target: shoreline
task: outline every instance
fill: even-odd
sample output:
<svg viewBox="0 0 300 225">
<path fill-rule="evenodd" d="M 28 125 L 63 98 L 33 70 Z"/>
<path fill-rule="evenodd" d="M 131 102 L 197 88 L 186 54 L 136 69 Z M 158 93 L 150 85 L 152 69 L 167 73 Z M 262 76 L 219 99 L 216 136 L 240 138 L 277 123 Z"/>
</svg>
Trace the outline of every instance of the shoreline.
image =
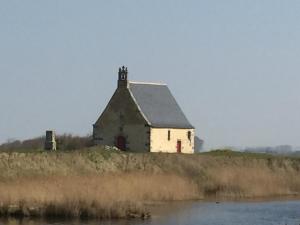
<svg viewBox="0 0 300 225">
<path fill-rule="evenodd" d="M 64 214 L 64 211 L 57 213 L 57 210 L 62 210 L 61 206 L 53 204 L 46 208 L 40 205 L 28 205 L 24 202 L 19 205 L 8 205 L 4 206 L 3 203 L 0 203 L 0 219 L 7 219 L 11 218 L 18 219 L 42 219 L 46 220 L 50 219 L 65 220 L 111 220 L 134 219 L 146 220 L 157 214 L 157 209 L 167 206 L 180 206 L 181 204 L 208 203 L 218 204 L 229 203 L 260 203 L 279 202 L 300 201 L 300 194 L 293 194 L 289 195 L 267 196 L 241 198 L 223 197 L 221 198 L 207 197 L 195 199 L 189 199 L 157 201 L 152 201 L 140 202 L 138 207 L 133 203 L 123 206 L 126 212 L 122 214 L 118 214 L 111 211 L 111 215 L 105 214 L 88 214 L 88 212 L 81 214 L 71 214 L 67 210 Z M 119 206 L 124 203 L 118 202 Z M 99 211 L 104 212 L 105 208 Z"/>
<path fill-rule="evenodd" d="M 218 198 L 214 198 L 208 197 L 201 200 L 201 201 L 208 202 L 271 202 L 290 201 L 300 201 L 300 194 L 285 194 L 287 195 L 269 196 L 251 197 L 234 198 L 228 197 L 230 198 L 224 197 Z"/>
<path fill-rule="evenodd" d="M 70 221 L 76 220 L 81 221 L 87 221 L 102 220 L 100 221 L 123 220 L 134 219 L 147 220 L 154 216 L 154 218 L 157 214 L 161 214 L 160 209 L 169 206 L 177 206 L 189 204 L 200 203 L 213 203 L 217 204 L 228 203 L 264 203 L 281 202 L 300 201 L 300 195 L 292 196 L 282 196 L 264 197 L 254 198 L 232 199 L 228 198 L 220 200 L 221 199 L 212 199 L 212 198 L 193 200 L 184 200 L 162 201 L 148 203 L 144 203 L 146 211 L 142 212 L 132 211 L 133 212 L 128 211 L 128 214 L 124 217 L 115 217 L 107 218 L 99 216 L 100 217 L 86 217 L 84 216 L 80 217 L 56 216 L 46 215 L 46 216 L 35 214 L 34 215 L 26 214 L 13 213 L 12 215 L 0 215 L 0 219 L 12 219 L 21 220 L 25 219 L 34 220 L 47 220 Z M 3 212 L 3 208 L 0 207 L 0 212 Z"/>
<path fill-rule="evenodd" d="M 300 201 L 300 194 L 295 194 L 297 195 L 274 196 L 270 197 L 270 196 L 263 197 L 243 198 L 225 198 L 227 197 L 221 198 L 215 198 L 209 197 L 200 199 L 182 200 L 165 201 L 151 202 L 145 203 L 146 206 L 153 207 L 170 204 L 185 203 L 193 203 L 197 202 L 206 203 L 214 203 L 218 204 L 227 203 L 249 203 L 254 202 L 252 203 L 269 202 L 275 202 L 296 201 Z"/>
</svg>

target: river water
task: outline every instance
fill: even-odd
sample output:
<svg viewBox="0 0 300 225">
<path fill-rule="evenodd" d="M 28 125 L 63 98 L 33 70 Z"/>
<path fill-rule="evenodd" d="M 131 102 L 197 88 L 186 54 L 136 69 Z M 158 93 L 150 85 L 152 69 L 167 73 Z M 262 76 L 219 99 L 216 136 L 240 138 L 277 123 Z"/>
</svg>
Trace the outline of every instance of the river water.
<svg viewBox="0 0 300 225">
<path fill-rule="evenodd" d="M 22 221 L 10 219 L 11 220 L 0 220 L 0 225 L 81 225 L 300 225 L 300 201 L 280 201 L 258 202 L 222 202 L 218 203 L 214 202 L 184 202 L 165 204 L 157 206 L 152 209 L 153 215 L 151 219 L 143 221 L 139 220 L 92 221 L 53 221 L 31 220 L 26 219 Z"/>
</svg>

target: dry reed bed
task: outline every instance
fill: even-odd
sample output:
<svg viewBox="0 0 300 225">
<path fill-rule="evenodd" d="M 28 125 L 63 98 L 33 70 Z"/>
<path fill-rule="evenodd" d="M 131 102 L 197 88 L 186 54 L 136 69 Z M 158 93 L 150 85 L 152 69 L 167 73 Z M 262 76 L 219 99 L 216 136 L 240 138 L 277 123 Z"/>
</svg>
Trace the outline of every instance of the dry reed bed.
<svg viewBox="0 0 300 225">
<path fill-rule="evenodd" d="M 135 173 L 133 174 L 127 174 L 95 176 L 54 177 L 42 178 L 19 179 L 15 181 L 0 182 L 0 215 L 5 216 L 32 216 L 80 218 L 115 218 L 138 217 L 145 218 L 149 215 L 143 203 L 153 201 L 164 201 L 193 199 L 198 197 L 196 186 L 186 179 L 172 175 L 156 175 Z"/>
<path fill-rule="evenodd" d="M 200 199 L 208 197 L 225 198 L 242 198 L 269 197 L 300 194 L 300 159 L 273 157 L 254 157 L 246 154 L 237 156 L 231 155 L 221 155 L 216 156 L 206 155 L 151 154 L 128 154 L 105 151 L 95 148 L 87 150 L 68 153 L 33 153 L 29 154 L 21 153 L 0 153 L 0 215 L 5 216 L 11 215 L 18 216 L 48 216 L 71 217 L 119 218 L 130 217 L 148 217 L 147 210 L 144 203 L 160 201 Z"/>
<path fill-rule="evenodd" d="M 257 198 L 261 197 L 292 196 L 300 195 L 300 180 L 299 171 L 290 171 L 290 172 L 278 170 L 272 170 L 268 168 L 261 167 L 239 168 L 232 167 L 220 168 L 216 168 L 210 169 L 208 173 L 208 179 L 201 185 L 205 195 L 207 196 L 211 195 L 217 198 Z"/>
</svg>

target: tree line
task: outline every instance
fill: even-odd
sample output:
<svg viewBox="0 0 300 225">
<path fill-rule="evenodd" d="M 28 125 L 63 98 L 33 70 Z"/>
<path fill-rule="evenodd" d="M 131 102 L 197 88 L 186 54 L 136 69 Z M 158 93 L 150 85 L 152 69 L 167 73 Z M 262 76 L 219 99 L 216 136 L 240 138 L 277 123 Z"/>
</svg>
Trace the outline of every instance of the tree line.
<svg viewBox="0 0 300 225">
<path fill-rule="evenodd" d="M 61 135 L 57 135 L 56 137 L 57 147 L 58 150 L 63 150 L 67 151 L 80 149 L 89 147 L 93 146 L 93 142 L 92 137 L 91 135 L 82 136 L 78 136 L 70 134 L 65 134 Z M 9 140 L 6 142 L 0 145 L 0 151 L 36 151 L 44 149 L 45 140 L 45 136 L 42 136 L 38 137 L 21 141 L 22 140 Z"/>
</svg>

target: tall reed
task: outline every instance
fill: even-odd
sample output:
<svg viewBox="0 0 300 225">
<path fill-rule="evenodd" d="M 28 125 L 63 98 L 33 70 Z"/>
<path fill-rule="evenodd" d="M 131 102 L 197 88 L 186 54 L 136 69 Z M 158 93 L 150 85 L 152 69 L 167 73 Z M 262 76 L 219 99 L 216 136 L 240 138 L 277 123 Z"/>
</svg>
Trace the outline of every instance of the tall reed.
<svg viewBox="0 0 300 225">
<path fill-rule="evenodd" d="M 99 176 L 86 176 L 56 177 L 20 179 L 0 183 L 0 214 L 6 216 L 35 216 L 68 217 L 118 218 L 131 217 L 143 217 L 147 216 L 147 211 L 145 207 L 145 202 L 194 199 L 199 196 L 196 186 L 188 180 L 174 175 L 157 175 L 149 174 L 131 173 L 129 174 L 114 174 Z"/>
</svg>

